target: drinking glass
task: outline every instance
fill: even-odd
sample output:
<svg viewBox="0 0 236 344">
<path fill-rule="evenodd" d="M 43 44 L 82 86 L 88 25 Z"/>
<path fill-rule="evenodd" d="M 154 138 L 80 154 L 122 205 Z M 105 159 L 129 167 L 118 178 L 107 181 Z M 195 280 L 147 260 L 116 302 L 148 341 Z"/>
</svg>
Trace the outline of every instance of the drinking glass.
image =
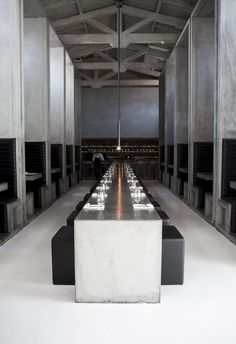
<svg viewBox="0 0 236 344">
<path fill-rule="evenodd" d="M 97 196 L 97 203 L 99 207 L 100 207 L 104 206 L 105 202 L 105 194 L 103 192 L 99 192 Z"/>
<path fill-rule="evenodd" d="M 135 191 L 137 186 L 136 183 L 138 182 L 136 180 L 132 180 L 132 184 L 131 187 L 133 191 Z"/>
<path fill-rule="evenodd" d="M 141 198 L 141 192 L 139 188 L 136 188 L 134 192 L 134 199 L 137 204 L 140 202 Z"/>
</svg>

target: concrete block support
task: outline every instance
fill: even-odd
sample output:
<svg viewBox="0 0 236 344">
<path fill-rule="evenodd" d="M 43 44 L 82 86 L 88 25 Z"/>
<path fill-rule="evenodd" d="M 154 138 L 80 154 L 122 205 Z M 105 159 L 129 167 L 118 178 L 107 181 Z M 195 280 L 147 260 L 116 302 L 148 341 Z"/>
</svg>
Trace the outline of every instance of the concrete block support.
<svg viewBox="0 0 236 344">
<path fill-rule="evenodd" d="M 204 213 L 207 218 L 211 221 L 212 221 L 212 217 L 213 203 L 213 198 L 211 193 L 206 193 L 205 196 L 205 206 Z"/>
<path fill-rule="evenodd" d="M 183 198 L 183 199 L 187 204 L 189 201 L 189 184 L 186 182 L 184 182 Z"/>
<path fill-rule="evenodd" d="M 24 158 L 24 109 L 22 96 L 23 92 L 22 81 L 22 43 L 23 11 L 23 2 L 19 0 L 0 0 L 0 21 L 1 25 L 0 44 L 0 105 L 0 138 L 10 138 L 16 140 L 16 150 L 17 188 L 18 208 L 17 215 L 18 217 L 16 221 L 19 226 L 23 226 L 23 211 L 25 204 L 25 180 L 24 167 L 25 163 Z"/>
<path fill-rule="evenodd" d="M 31 218 L 34 214 L 34 199 L 33 194 L 34 193 L 30 192 L 26 194 L 26 215 L 27 219 Z"/>
</svg>

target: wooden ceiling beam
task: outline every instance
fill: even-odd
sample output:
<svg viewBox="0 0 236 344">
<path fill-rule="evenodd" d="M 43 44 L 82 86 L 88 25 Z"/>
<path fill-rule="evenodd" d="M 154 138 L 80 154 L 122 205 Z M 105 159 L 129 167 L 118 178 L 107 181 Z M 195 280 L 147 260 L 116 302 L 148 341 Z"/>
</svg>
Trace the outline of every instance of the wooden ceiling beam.
<svg viewBox="0 0 236 344">
<path fill-rule="evenodd" d="M 120 83 L 121 87 L 158 87 L 159 85 L 159 80 L 151 79 L 136 79 L 132 80 L 121 80 Z M 81 86 L 84 87 L 100 88 L 105 86 L 106 87 L 116 87 L 118 86 L 118 82 L 117 80 L 113 80 L 93 81 L 95 80 L 90 81 L 86 80 L 82 80 L 81 82 Z"/>
<path fill-rule="evenodd" d="M 118 65 L 117 62 L 78 62 L 80 63 L 75 63 L 75 68 L 78 70 L 112 70 L 116 73 L 118 69 Z M 124 72 L 128 69 L 142 69 L 146 70 L 150 69 L 150 70 L 158 68 L 157 67 L 157 63 L 153 63 L 133 62 L 122 62 L 121 65 L 121 71 Z"/>
<path fill-rule="evenodd" d="M 117 10 L 116 6 L 110 6 L 104 8 L 87 12 L 82 14 L 69 17 L 61 19 L 56 20 L 52 22 L 54 29 L 65 27 L 76 24 L 85 22 L 89 20 L 97 17 L 111 15 L 116 13 L 118 11 Z"/>
<path fill-rule="evenodd" d="M 186 20 L 181 18 L 175 17 L 159 14 L 160 13 L 145 10 L 130 6 L 124 5 L 122 8 L 123 13 L 129 15 L 140 18 L 145 18 L 145 20 L 142 20 L 140 26 L 142 23 L 142 26 L 146 24 L 149 19 L 150 23 L 152 21 L 158 22 L 163 24 L 173 26 L 180 29 L 183 29 L 186 23 Z M 135 29 L 139 28 L 139 23 L 134 25 Z M 127 29 L 131 31 L 131 28 Z"/>
<path fill-rule="evenodd" d="M 59 37 L 65 45 L 91 44 L 110 44 L 114 48 L 118 48 L 118 39 L 117 34 L 76 34 L 63 34 Z M 161 34 L 121 34 L 121 48 L 127 48 L 131 44 L 158 44 L 163 43 L 167 44 L 176 42 L 179 36 L 178 34 L 172 34 L 165 33 Z"/>
</svg>

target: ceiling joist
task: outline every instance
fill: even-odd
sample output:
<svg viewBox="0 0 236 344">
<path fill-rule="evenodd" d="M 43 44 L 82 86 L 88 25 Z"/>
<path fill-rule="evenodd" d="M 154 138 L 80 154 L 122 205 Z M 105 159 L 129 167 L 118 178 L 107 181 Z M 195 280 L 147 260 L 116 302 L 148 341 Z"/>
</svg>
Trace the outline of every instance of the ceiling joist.
<svg viewBox="0 0 236 344">
<path fill-rule="evenodd" d="M 156 12 L 149 11 L 125 5 L 122 9 L 123 13 L 132 16 L 140 18 L 147 18 L 139 23 L 135 25 L 134 26 L 136 31 L 139 27 L 139 25 L 141 22 L 141 27 L 152 21 L 161 23 L 162 24 L 173 26 L 179 29 L 183 29 L 186 23 L 186 20 L 179 18 L 170 16 L 162 15 Z M 131 31 L 131 28 L 127 29 Z"/>
<path fill-rule="evenodd" d="M 159 80 L 152 79 L 154 80 L 148 79 L 135 79 L 133 80 L 121 80 L 120 83 L 121 87 L 158 87 L 159 85 Z M 112 80 L 96 81 L 94 80 L 90 81 L 86 80 L 82 80 L 81 82 L 81 86 L 85 87 L 100 88 L 104 86 L 109 87 L 117 87 L 118 85 L 118 80 Z"/>
<path fill-rule="evenodd" d="M 72 45 L 85 44 L 109 44 L 111 47 L 116 48 L 118 47 L 118 39 L 117 34 L 79 34 L 81 35 L 73 34 L 65 34 L 60 36 L 63 43 L 68 46 Z M 164 33 L 160 34 L 121 34 L 121 48 L 127 48 L 131 44 L 159 44 L 163 43 L 168 44 L 174 44 L 177 40 L 179 36 L 178 34 L 173 34 Z"/>
<path fill-rule="evenodd" d="M 108 7 L 88 12 L 82 14 L 69 17 L 61 19 L 55 21 L 54 20 L 52 24 L 54 28 L 55 29 L 72 25 L 80 23 L 87 22 L 91 19 L 93 19 L 102 16 L 112 15 L 116 13 L 118 11 L 117 10 L 116 6 L 110 6 Z"/>
<path fill-rule="evenodd" d="M 75 63 L 75 68 L 78 70 L 96 70 L 94 69 L 101 70 L 111 70 L 115 72 L 119 71 L 118 70 L 117 62 L 82 62 L 78 63 Z M 142 69 L 146 70 L 151 69 L 149 70 L 154 70 L 157 68 L 157 64 L 155 63 L 132 62 L 122 62 L 121 65 L 121 71 L 124 72 L 128 69 Z"/>
</svg>

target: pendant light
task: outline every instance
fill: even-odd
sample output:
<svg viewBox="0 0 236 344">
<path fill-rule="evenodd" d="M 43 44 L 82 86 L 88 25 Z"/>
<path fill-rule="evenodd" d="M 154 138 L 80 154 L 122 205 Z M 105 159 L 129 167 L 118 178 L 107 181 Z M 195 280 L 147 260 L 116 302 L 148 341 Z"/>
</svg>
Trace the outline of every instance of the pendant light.
<svg viewBox="0 0 236 344">
<path fill-rule="evenodd" d="M 121 149 L 121 95 L 120 84 L 121 64 L 121 9 L 123 5 L 124 1 L 122 0 L 117 0 L 116 2 L 117 9 L 118 11 L 117 16 L 117 20 L 118 40 L 118 113 L 117 132 L 118 140 L 117 147 L 117 151 L 120 151 Z"/>
</svg>

